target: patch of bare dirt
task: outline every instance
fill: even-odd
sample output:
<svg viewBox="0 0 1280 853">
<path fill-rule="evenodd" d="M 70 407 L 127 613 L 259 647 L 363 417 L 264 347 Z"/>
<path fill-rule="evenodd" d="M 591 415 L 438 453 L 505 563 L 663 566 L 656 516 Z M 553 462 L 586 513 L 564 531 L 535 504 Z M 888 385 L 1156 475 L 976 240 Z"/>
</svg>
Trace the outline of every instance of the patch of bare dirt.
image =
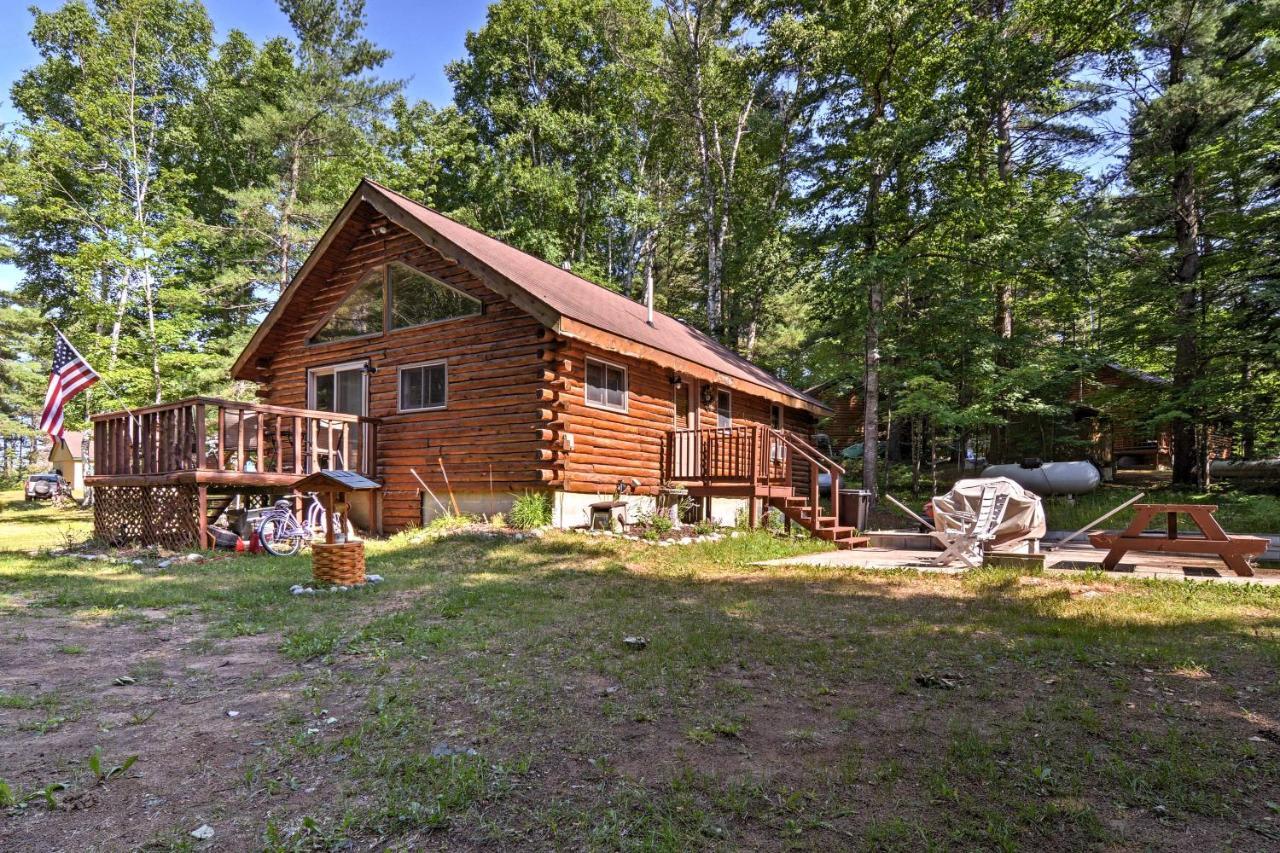
<svg viewBox="0 0 1280 853">
<path fill-rule="evenodd" d="M 205 626 L 193 618 L 172 619 L 155 612 L 151 622 L 86 621 L 59 614 L 6 620 L 0 628 L 0 690 L 13 706 L 32 700 L 34 707 L 0 707 L 0 774 L 19 797 L 58 782 L 67 786 L 54 794 L 58 805 L 50 811 L 42 796 L 0 818 L 0 850 L 23 851 L 128 849 L 161 835 L 186 834 L 206 822 L 214 827 L 218 850 L 255 849 L 263 816 L 238 807 L 245 795 L 245 770 L 260 757 L 273 718 L 299 699 L 300 687 L 288 678 L 297 668 L 278 653 L 279 636 L 266 635 L 211 641 L 203 639 Z M 89 755 L 99 748 L 104 773 L 134 754 L 138 758 L 126 773 L 99 783 L 89 768 Z"/>
</svg>

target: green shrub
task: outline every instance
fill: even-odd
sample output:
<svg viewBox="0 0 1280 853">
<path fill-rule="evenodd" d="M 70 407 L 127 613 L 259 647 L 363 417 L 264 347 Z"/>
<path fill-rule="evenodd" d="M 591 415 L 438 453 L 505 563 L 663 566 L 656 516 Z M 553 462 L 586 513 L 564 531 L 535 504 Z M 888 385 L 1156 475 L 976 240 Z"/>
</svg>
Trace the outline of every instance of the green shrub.
<svg viewBox="0 0 1280 853">
<path fill-rule="evenodd" d="M 707 518 L 698 522 L 694 525 L 694 529 L 697 535 L 703 536 L 713 534 L 717 529 L 716 524 Z"/>
<path fill-rule="evenodd" d="M 516 496 L 507 515 L 507 519 L 512 527 L 524 530 L 547 526 L 552 522 L 552 507 L 550 495 L 546 493 L 532 492 L 527 491 L 523 494 Z"/>
<path fill-rule="evenodd" d="M 653 530 L 659 533 L 667 532 L 674 528 L 674 524 L 668 514 L 654 514 L 648 520 L 648 526 Z"/>
</svg>

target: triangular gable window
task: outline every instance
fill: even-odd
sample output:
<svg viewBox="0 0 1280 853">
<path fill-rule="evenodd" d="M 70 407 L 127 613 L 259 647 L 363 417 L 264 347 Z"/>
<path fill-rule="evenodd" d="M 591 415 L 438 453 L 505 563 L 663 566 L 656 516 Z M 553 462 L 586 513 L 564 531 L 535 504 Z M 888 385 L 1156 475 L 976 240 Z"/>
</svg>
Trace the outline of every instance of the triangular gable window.
<svg viewBox="0 0 1280 853">
<path fill-rule="evenodd" d="M 371 272 L 364 277 L 310 339 L 310 343 L 323 343 L 381 333 L 383 329 L 384 300 L 383 295 L 383 271 L 381 268 Z"/>
<path fill-rule="evenodd" d="M 482 309 L 482 302 L 455 289 L 436 279 L 398 262 L 394 262 L 388 265 L 388 281 L 390 297 L 390 325 L 392 329 L 402 329 L 461 317 L 479 315 Z"/>
<path fill-rule="evenodd" d="M 389 322 L 389 329 L 403 329 L 482 313 L 482 302 L 398 261 L 371 271 L 362 279 L 308 341 L 317 344 L 378 334 L 384 331 L 384 323 Z M 390 311 L 385 311 L 385 294 L 389 294 Z"/>
</svg>

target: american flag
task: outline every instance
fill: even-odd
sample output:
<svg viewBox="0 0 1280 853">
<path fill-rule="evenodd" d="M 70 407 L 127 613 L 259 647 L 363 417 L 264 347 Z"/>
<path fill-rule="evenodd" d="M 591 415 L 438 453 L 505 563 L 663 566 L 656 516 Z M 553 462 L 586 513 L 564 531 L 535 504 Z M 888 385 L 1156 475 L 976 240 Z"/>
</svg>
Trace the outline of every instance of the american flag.
<svg viewBox="0 0 1280 853">
<path fill-rule="evenodd" d="M 61 440 L 64 432 L 63 423 L 64 405 L 76 394 L 97 382 L 100 377 L 59 331 L 55 330 L 56 339 L 51 374 L 39 428 L 50 435 L 56 441 Z"/>
</svg>

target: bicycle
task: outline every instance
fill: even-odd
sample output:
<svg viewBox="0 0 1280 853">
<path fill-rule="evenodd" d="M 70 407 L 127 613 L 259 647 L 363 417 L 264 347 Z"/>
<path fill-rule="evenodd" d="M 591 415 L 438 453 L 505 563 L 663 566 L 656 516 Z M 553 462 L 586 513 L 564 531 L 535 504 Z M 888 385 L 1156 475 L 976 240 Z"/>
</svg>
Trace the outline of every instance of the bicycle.
<svg viewBox="0 0 1280 853">
<path fill-rule="evenodd" d="M 326 528 L 327 515 L 317 495 L 311 492 L 304 521 L 300 523 L 294 515 L 291 501 L 287 499 L 279 500 L 261 516 L 257 529 L 259 540 L 265 550 L 271 555 L 285 557 L 295 555 L 318 534 L 322 535 Z M 335 514 L 335 521 L 339 531 L 349 539 L 352 534 L 349 520 L 340 514 Z"/>
</svg>

